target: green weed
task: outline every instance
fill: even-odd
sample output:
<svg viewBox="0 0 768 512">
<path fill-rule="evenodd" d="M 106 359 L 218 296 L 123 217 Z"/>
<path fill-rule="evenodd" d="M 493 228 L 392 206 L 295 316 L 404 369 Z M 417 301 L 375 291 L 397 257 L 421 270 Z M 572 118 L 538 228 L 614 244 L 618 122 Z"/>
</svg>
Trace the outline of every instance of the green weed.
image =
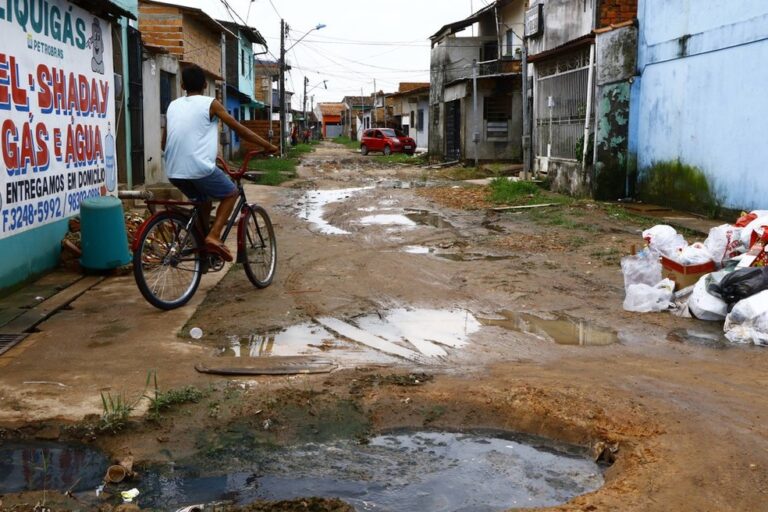
<svg viewBox="0 0 768 512">
<path fill-rule="evenodd" d="M 421 165 L 426 164 L 426 159 L 420 155 L 408 155 L 404 153 L 396 153 L 389 155 L 376 155 L 371 158 L 376 162 L 384 164 L 398 164 Z"/>
<path fill-rule="evenodd" d="M 190 403 L 198 403 L 205 394 L 194 386 L 186 386 L 182 388 L 175 389 L 171 389 L 167 391 L 161 391 L 158 385 L 157 376 L 156 372 L 149 372 L 153 379 L 154 390 L 152 394 L 146 394 L 143 396 L 149 400 L 149 410 L 150 418 L 156 420 L 160 418 L 162 412 L 170 409 L 175 406 Z"/>
<path fill-rule="evenodd" d="M 114 433 L 118 432 L 126 426 L 128 419 L 138 402 L 129 403 L 124 394 L 113 396 L 109 392 L 105 393 L 101 393 L 103 411 L 98 428 L 101 431 L 110 431 Z"/>
</svg>

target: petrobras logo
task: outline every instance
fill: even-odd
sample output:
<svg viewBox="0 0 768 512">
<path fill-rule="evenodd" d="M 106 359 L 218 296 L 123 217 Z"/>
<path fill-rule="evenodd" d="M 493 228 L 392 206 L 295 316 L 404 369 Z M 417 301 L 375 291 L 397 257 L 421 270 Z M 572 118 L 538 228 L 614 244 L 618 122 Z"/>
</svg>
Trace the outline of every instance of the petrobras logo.
<svg viewBox="0 0 768 512">
<path fill-rule="evenodd" d="M 52 57 L 60 59 L 64 59 L 64 50 L 61 48 L 36 39 L 31 34 L 27 34 L 27 48 L 36 52 Z"/>
</svg>

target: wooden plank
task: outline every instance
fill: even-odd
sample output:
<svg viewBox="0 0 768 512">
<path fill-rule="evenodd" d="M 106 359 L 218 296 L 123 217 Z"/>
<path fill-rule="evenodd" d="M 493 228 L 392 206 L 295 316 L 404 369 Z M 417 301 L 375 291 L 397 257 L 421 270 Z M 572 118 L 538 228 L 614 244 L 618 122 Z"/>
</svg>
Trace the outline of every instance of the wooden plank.
<svg viewBox="0 0 768 512">
<path fill-rule="evenodd" d="M 497 211 L 504 211 L 515 210 L 528 209 L 550 207 L 559 206 L 559 203 L 546 203 L 544 204 L 524 205 L 516 206 L 498 207 L 490 208 L 490 210 Z"/>
<path fill-rule="evenodd" d="M 420 354 L 416 352 L 386 340 L 338 319 L 330 317 L 320 317 L 313 320 L 333 332 L 352 341 L 362 344 L 379 351 L 413 361 L 420 362 L 424 359 Z"/>
<path fill-rule="evenodd" d="M 339 367 L 332 361 L 303 356 L 288 356 L 286 357 L 274 357 L 254 358 L 250 360 L 248 366 L 236 367 L 209 367 L 202 363 L 195 365 L 195 370 L 201 373 L 220 375 L 287 375 L 329 373 Z"/>
<path fill-rule="evenodd" d="M 81 279 L 72 285 L 19 316 L 0 328 L 0 334 L 5 334 L 22 333 L 27 332 L 50 317 L 62 308 L 74 301 L 91 288 L 105 279 L 103 276 L 88 276 Z"/>
</svg>

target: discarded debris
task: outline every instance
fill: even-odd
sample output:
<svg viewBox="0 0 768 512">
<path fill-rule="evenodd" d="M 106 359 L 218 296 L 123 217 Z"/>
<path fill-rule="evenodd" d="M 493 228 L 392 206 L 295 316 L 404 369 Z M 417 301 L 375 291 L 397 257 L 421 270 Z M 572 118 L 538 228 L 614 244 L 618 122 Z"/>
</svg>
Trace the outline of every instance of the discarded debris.
<svg viewBox="0 0 768 512">
<path fill-rule="evenodd" d="M 494 207 L 490 210 L 497 211 L 521 210 L 524 209 L 532 209 L 550 207 L 558 206 L 558 203 L 543 203 L 545 204 L 524 205 L 516 206 Z"/>
<path fill-rule="evenodd" d="M 133 501 L 140 493 L 139 489 L 133 488 L 127 491 L 122 491 L 120 494 L 122 498 L 125 503 L 129 503 Z"/>
<path fill-rule="evenodd" d="M 325 359 L 319 359 L 311 357 L 293 356 L 282 357 L 278 356 L 260 359 L 256 358 L 251 360 L 252 364 L 246 367 L 224 367 L 210 368 L 202 364 L 196 364 L 195 369 L 201 373 L 220 375 L 287 375 L 308 374 L 329 373 L 338 367 L 335 362 Z"/>
<path fill-rule="evenodd" d="M 201 328 L 197 327 L 192 327 L 189 332 L 190 336 L 191 337 L 196 340 L 200 340 L 203 336 L 203 332 Z"/>
</svg>

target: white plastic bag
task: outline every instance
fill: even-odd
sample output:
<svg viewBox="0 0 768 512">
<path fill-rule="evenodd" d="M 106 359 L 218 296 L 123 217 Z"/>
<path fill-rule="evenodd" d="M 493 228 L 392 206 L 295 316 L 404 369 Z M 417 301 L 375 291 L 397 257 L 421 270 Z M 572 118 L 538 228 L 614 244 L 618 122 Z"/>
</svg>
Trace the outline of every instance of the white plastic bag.
<svg viewBox="0 0 768 512">
<path fill-rule="evenodd" d="M 690 312 L 696 318 L 707 321 L 721 321 L 726 317 L 727 311 L 727 304 L 721 299 L 711 294 L 707 291 L 707 287 L 711 280 L 711 273 L 701 277 L 695 285 L 687 304 Z"/>
<path fill-rule="evenodd" d="M 712 258 L 710 253 L 702 243 L 695 243 L 682 249 L 673 259 L 683 265 L 696 265 L 711 262 Z"/>
<path fill-rule="evenodd" d="M 647 230 L 643 231 L 642 235 L 650 249 L 668 257 L 672 257 L 688 245 L 682 235 L 678 234 L 673 227 L 666 225 L 657 225 Z"/>
<path fill-rule="evenodd" d="M 738 302 L 726 318 L 724 328 L 726 338 L 733 343 L 751 343 L 768 346 L 768 289 Z"/>
<path fill-rule="evenodd" d="M 711 229 L 707 238 L 704 242 L 704 245 L 711 256 L 711 259 L 719 265 L 736 255 L 745 252 L 748 248 L 741 242 L 741 236 L 743 229 L 727 224 L 725 224 Z"/>
<path fill-rule="evenodd" d="M 642 313 L 664 311 L 670 309 L 673 305 L 672 301 L 674 294 L 675 282 L 669 279 L 665 279 L 654 286 L 650 286 L 646 284 L 632 284 L 627 288 L 623 308 L 627 311 Z"/>
<path fill-rule="evenodd" d="M 621 267 L 624 278 L 625 291 L 631 284 L 646 284 L 652 286 L 658 283 L 662 278 L 662 267 L 658 255 L 651 251 L 645 250 L 633 256 L 626 256 L 621 259 Z"/>
<path fill-rule="evenodd" d="M 758 237 L 762 236 L 764 232 L 763 226 L 768 226 L 768 216 L 763 215 L 758 217 L 747 225 L 741 232 L 740 237 L 740 241 L 747 251 L 751 246 L 752 233 L 756 233 Z M 755 212 L 759 214 L 764 212 Z"/>
</svg>

